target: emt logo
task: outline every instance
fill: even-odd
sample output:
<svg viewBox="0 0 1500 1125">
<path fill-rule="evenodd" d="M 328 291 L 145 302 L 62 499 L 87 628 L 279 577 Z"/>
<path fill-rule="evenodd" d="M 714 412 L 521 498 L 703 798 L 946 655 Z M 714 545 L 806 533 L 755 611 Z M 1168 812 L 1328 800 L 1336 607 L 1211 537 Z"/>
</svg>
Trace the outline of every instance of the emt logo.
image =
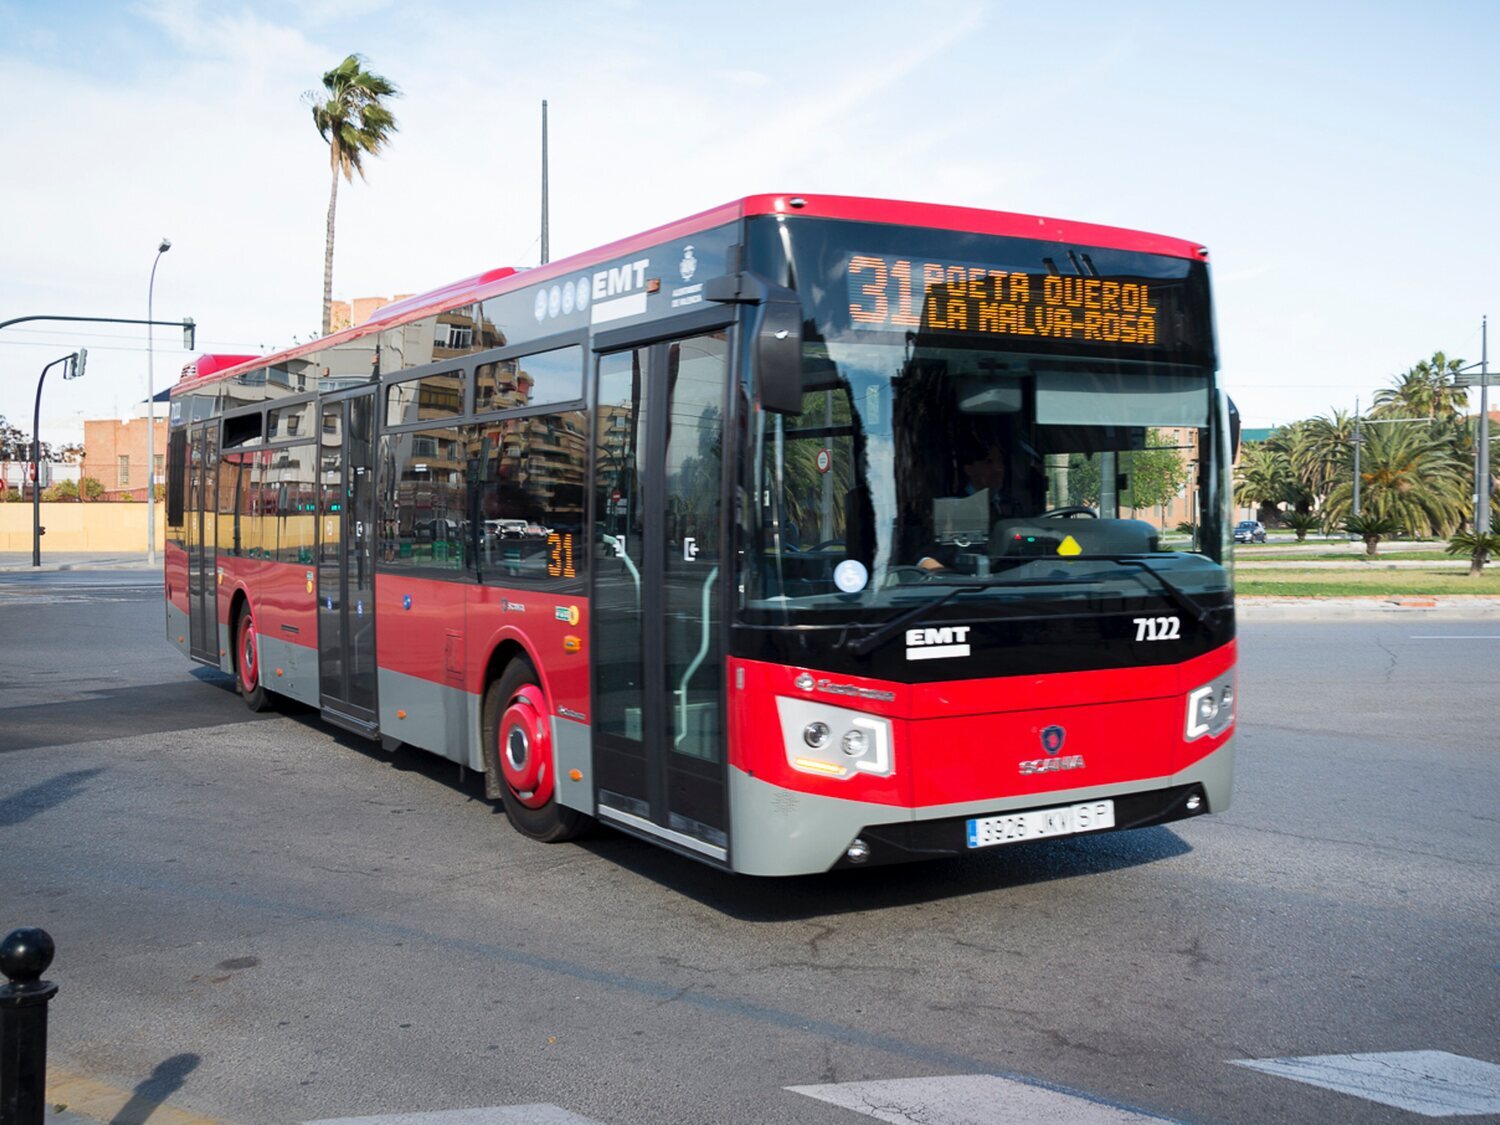
<svg viewBox="0 0 1500 1125">
<path fill-rule="evenodd" d="M 930 627 L 907 629 L 906 634 L 906 659 L 911 660 L 935 659 L 970 656 L 972 650 L 967 638 L 971 627 L 964 626 L 934 628 Z"/>
</svg>

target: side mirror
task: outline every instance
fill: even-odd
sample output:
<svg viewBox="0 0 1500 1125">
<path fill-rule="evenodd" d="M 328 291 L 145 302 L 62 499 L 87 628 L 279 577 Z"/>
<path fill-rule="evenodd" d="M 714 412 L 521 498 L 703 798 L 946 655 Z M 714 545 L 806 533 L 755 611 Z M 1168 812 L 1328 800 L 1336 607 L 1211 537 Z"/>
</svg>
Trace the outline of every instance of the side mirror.
<svg viewBox="0 0 1500 1125">
<path fill-rule="evenodd" d="M 748 271 L 709 280 L 705 283 L 704 294 L 707 299 L 724 303 L 743 303 L 755 306 L 746 323 L 752 342 L 751 354 L 754 372 L 753 387 L 755 399 L 761 409 L 772 413 L 796 415 L 802 412 L 803 388 L 802 365 L 803 318 L 800 300 L 794 291 L 771 282 L 757 274 Z"/>
<path fill-rule="evenodd" d="M 1231 448 L 1231 463 L 1238 459 L 1241 442 L 1241 416 L 1232 399 L 1225 395 L 1229 424 L 1229 433 Z"/>
</svg>

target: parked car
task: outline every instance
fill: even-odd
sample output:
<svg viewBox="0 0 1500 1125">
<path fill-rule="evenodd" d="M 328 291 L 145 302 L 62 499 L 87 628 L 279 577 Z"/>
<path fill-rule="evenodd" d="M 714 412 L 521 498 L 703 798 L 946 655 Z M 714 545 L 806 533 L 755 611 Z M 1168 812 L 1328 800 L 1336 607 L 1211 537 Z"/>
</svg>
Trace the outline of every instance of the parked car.
<svg viewBox="0 0 1500 1125">
<path fill-rule="evenodd" d="M 1238 543 L 1246 543 L 1253 542 L 1264 543 L 1267 539 L 1266 529 L 1261 522 L 1254 520 L 1239 521 L 1234 530 L 1234 540 Z"/>
</svg>

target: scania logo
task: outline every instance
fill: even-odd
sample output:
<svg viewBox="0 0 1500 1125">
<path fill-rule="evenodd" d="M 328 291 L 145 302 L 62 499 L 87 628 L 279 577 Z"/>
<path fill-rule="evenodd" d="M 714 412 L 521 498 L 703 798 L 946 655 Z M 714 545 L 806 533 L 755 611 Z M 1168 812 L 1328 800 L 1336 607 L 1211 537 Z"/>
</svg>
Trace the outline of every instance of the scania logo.
<svg viewBox="0 0 1500 1125">
<path fill-rule="evenodd" d="M 1085 760 L 1080 754 L 1054 758 L 1046 758 L 1029 760 L 1018 763 L 1019 772 L 1023 775 L 1033 775 L 1079 769 L 1085 768 Z"/>
<path fill-rule="evenodd" d="M 1050 725 L 1040 732 L 1041 745 L 1048 755 L 1057 755 L 1063 747 L 1066 736 L 1065 729 L 1058 725 Z"/>
</svg>

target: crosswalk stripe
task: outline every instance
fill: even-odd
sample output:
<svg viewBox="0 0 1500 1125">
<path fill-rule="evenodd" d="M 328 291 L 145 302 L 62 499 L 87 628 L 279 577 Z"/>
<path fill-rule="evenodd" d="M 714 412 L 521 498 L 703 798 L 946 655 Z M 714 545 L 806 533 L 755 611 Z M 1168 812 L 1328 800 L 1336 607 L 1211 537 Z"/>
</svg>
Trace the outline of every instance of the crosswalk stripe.
<svg viewBox="0 0 1500 1125">
<path fill-rule="evenodd" d="M 1500 1113 L 1500 1065 L 1440 1051 L 1415 1051 L 1232 1060 L 1233 1064 L 1431 1117 Z"/>
<path fill-rule="evenodd" d="M 989 1075 L 959 1075 L 785 1087 L 789 1091 L 832 1104 L 893 1125 L 1065 1125 L 1119 1125 L 1167 1120 L 1159 1117 L 1026 1082 Z"/>
<path fill-rule="evenodd" d="M 600 1125 L 598 1121 L 575 1114 L 550 1103 L 502 1106 L 326 1119 L 303 1123 L 303 1125 Z"/>
</svg>

